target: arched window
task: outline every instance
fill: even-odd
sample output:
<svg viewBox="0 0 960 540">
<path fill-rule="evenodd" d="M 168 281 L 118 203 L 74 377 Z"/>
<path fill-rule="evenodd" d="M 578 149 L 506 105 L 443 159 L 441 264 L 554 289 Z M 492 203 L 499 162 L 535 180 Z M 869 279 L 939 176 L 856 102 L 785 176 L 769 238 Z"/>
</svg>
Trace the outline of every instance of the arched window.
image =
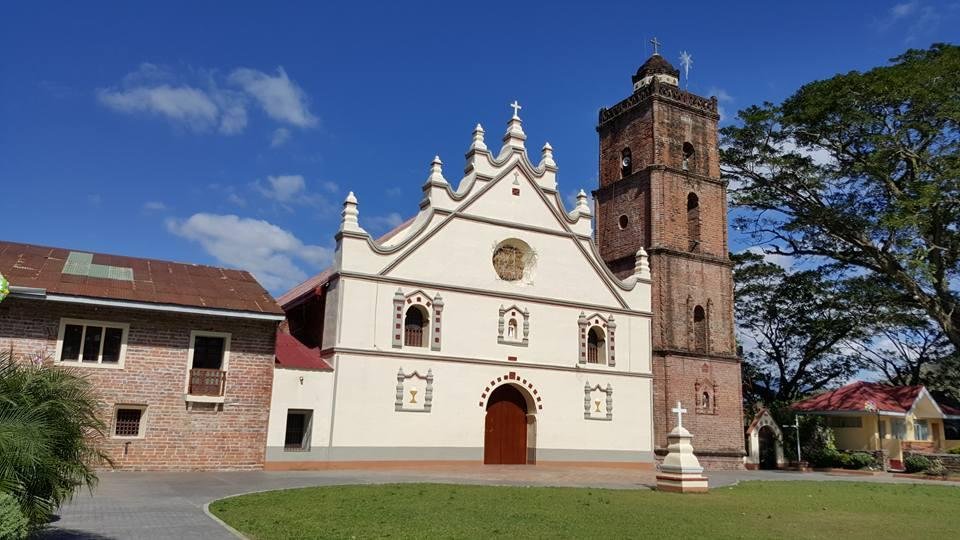
<svg viewBox="0 0 960 540">
<path fill-rule="evenodd" d="M 517 339 L 518 333 L 518 323 L 515 318 L 511 318 L 507 325 L 507 338 L 513 340 Z"/>
<path fill-rule="evenodd" d="M 710 407 L 710 396 L 708 392 L 703 392 L 702 397 L 701 403 L 701 407 L 704 409 L 709 409 Z"/>
<path fill-rule="evenodd" d="M 621 159 L 620 163 L 621 167 L 621 178 L 629 176 L 633 172 L 633 168 L 631 152 L 629 148 L 625 148 L 621 153 Z"/>
<path fill-rule="evenodd" d="M 698 305 L 694 308 L 693 317 L 694 351 L 703 353 L 707 352 L 707 323 L 705 311 L 702 306 Z"/>
<path fill-rule="evenodd" d="M 605 334 L 602 328 L 598 326 L 592 326 L 588 332 L 587 349 L 587 363 L 600 364 L 606 364 L 606 347 Z"/>
<path fill-rule="evenodd" d="M 424 347 L 429 334 L 428 326 L 429 322 L 429 315 L 423 307 L 418 305 L 414 305 L 407 309 L 404 321 L 404 346 Z"/>
<path fill-rule="evenodd" d="M 688 142 L 683 143 L 683 152 L 682 169 L 686 171 L 692 168 L 695 155 L 694 148 L 692 144 Z"/>
<path fill-rule="evenodd" d="M 695 252 L 700 251 L 700 213 L 699 200 L 696 194 L 690 193 L 687 198 L 687 235 L 689 243 L 688 251 Z"/>
</svg>

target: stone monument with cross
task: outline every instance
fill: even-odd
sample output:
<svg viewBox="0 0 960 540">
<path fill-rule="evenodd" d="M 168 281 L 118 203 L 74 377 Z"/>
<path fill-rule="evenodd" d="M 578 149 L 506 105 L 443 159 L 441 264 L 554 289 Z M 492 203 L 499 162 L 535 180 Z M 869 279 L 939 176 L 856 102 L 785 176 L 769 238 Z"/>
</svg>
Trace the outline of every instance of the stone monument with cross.
<svg viewBox="0 0 960 540">
<path fill-rule="evenodd" d="M 677 415 L 677 426 L 667 435 L 668 443 L 668 453 L 660 467 L 660 471 L 657 477 L 657 490 L 685 493 L 704 493 L 708 491 L 708 478 L 703 475 L 703 469 L 694 453 L 691 443 L 693 436 L 682 426 L 682 417 L 687 411 L 678 400 L 676 407 L 671 410 Z"/>
</svg>

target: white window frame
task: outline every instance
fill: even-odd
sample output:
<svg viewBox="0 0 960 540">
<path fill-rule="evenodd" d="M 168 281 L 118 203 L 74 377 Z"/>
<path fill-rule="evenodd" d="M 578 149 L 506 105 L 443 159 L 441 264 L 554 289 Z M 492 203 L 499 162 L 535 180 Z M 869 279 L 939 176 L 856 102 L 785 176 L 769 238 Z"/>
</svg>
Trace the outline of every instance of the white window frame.
<svg viewBox="0 0 960 540">
<path fill-rule="evenodd" d="M 928 442 L 932 440 L 932 432 L 931 423 L 926 419 L 914 419 L 914 431 L 913 435 L 915 441 L 922 442 Z M 921 425 L 925 427 L 923 428 L 926 432 L 927 437 L 922 439 L 918 438 L 918 432 Z"/>
<path fill-rule="evenodd" d="M 123 323 L 83 319 L 61 318 L 59 327 L 56 350 L 55 364 L 59 365 L 109 369 L 123 369 L 125 360 L 129 333 L 129 323 Z M 104 334 L 106 328 L 122 329 L 120 353 L 117 364 L 102 362 L 103 347 L 105 340 L 101 336 L 100 348 L 96 362 L 83 360 L 83 347 L 88 326 L 101 326 Z M 75 361 L 73 360 L 61 361 L 65 329 L 67 325 L 83 326 L 83 330 L 81 334 L 79 358 Z"/>
<path fill-rule="evenodd" d="M 147 418 L 147 413 L 148 405 L 116 404 L 114 407 L 110 433 L 112 439 L 132 440 L 145 438 Z M 139 425 L 138 434 L 133 436 L 119 435 L 116 434 L 117 415 L 120 409 L 137 409 L 141 411 L 141 415 Z"/>
<path fill-rule="evenodd" d="M 228 372 L 232 333 L 226 332 L 200 331 L 191 331 L 188 352 L 188 359 L 184 382 L 184 394 L 189 396 L 189 384 L 190 372 L 193 368 L 195 340 L 197 336 L 206 337 L 217 337 L 224 338 L 224 350 L 221 371 Z M 223 397 L 215 398 L 205 398 L 202 396 L 198 396 L 193 399 L 211 399 L 214 401 L 222 401 Z"/>
<path fill-rule="evenodd" d="M 284 425 L 284 452 L 307 452 L 311 451 L 314 414 L 314 409 L 288 408 Z M 286 443 L 287 424 L 291 413 L 298 414 L 303 414 L 307 416 L 305 420 L 301 444 L 300 448 L 287 448 Z"/>
</svg>

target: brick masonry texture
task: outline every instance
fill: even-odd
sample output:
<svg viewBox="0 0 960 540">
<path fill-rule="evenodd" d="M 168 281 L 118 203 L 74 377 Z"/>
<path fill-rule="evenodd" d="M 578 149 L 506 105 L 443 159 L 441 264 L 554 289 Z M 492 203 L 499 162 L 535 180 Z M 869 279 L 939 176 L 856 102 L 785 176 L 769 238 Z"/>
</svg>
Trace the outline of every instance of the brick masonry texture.
<svg viewBox="0 0 960 540">
<path fill-rule="evenodd" d="M 661 453 L 667 444 L 666 434 L 677 421 L 670 411 L 680 400 L 689 411 L 683 422 L 694 435 L 693 445 L 705 468 L 739 468 L 744 446 L 740 363 L 735 353 L 732 271 L 728 255 L 726 188 L 720 178 L 717 115 L 653 94 L 598 128 L 600 140 L 599 188 L 594 193 L 597 204 L 596 238 L 601 254 L 613 272 L 622 278 L 633 274 L 635 254 L 642 246 L 649 252 L 652 277 L 654 402 L 655 443 Z M 706 312 L 706 350 L 695 350 L 693 310 L 700 305 Z M 699 206 L 699 244 L 692 248 L 688 225 L 688 197 L 695 194 Z M 629 147 L 633 165 L 629 175 L 623 176 L 621 154 Z M 698 406 L 702 397 L 697 388 L 709 388 L 712 402 L 709 410 Z M 694 150 L 685 161 L 684 143 Z M 627 227 L 621 227 L 624 214 L 627 218 Z"/>
<path fill-rule="evenodd" d="M 55 354 L 60 321 L 62 317 L 125 323 L 130 325 L 124 368 L 70 367 L 92 382 L 98 395 L 101 416 L 107 426 L 106 437 L 101 444 L 119 470 L 201 470 L 263 469 L 272 382 L 276 322 L 249 321 L 219 317 L 173 314 L 9 298 L 0 304 L 0 349 L 13 351 L 17 359 L 31 358 L 39 352 L 52 359 Z M 188 411 L 184 400 L 191 330 L 231 333 L 231 341 L 223 410 Z M 146 405 L 145 431 L 143 439 L 119 439 L 111 437 L 116 405 Z"/>
</svg>

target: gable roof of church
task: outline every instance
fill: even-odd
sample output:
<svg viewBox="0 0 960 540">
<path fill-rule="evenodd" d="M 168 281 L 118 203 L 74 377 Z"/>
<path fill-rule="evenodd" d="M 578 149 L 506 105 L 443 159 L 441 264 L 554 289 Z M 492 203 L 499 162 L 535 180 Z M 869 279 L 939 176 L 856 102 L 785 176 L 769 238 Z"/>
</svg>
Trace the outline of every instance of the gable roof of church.
<svg viewBox="0 0 960 540">
<path fill-rule="evenodd" d="M 222 312 L 250 313 L 275 319 L 284 313 L 279 305 L 249 272 L 210 266 L 114 255 L 10 242 L 0 240 L 0 271 L 9 281 L 14 293 L 20 292 L 32 298 L 49 298 L 53 296 L 89 303 L 94 299 L 143 307 L 179 306 L 195 310 L 218 310 Z"/>
</svg>

